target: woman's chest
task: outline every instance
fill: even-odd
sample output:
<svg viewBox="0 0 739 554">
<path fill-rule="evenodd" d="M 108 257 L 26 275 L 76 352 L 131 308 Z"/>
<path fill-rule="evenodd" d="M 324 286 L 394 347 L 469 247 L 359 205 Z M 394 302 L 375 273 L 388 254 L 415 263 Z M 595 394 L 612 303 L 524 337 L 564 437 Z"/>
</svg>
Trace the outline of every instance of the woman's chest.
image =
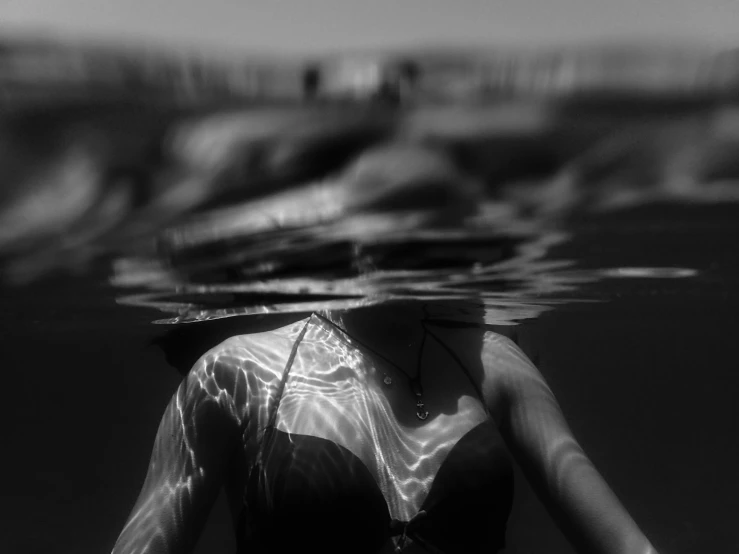
<svg viewBox="0 0 739 554">
<path fill-rule="evenodd" d="M 357 462 L 368 471 L 387 502 L 393 518 L 408 520 L 420 509 L 439 470 L 451 451 L 468 432 L 489 419 L 483 406 L 468 378 L 450 361 L 431 349 L 416 381 L 402 369 L 358 350 L 344 350 L 306 341 L 283 383 L 279 398 L 274 404 L 274 417 L 269 425 L 298 448 L 289 450 L 288 457 L 295 458 L 299 453 L 303 467 L 318 468 L 310 471 L 342 471 L 341 467 Z M 343 453 L 327 464 L 325 455 L 326 445 L 340 449 Z M 271 449 L 272 457 L 279 451 L 284 458 L 288 449 Z M 306 438 L 317 439 L 306 443 Z"/>
</svg>

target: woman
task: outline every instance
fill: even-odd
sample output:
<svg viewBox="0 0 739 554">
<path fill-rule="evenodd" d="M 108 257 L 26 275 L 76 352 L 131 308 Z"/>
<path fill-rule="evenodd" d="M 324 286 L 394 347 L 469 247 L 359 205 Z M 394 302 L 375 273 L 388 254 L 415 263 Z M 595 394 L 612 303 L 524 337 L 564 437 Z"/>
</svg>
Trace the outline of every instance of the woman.
<svg viewBox="0 0 739 554">
<path fill-rule="evenodd" d="M 191 552 L 221 486 L 226 488 L 241 552 L 278 553 L 300 551 L 379 553 L 394 552 L 421 553 L 494 552 L 501 550 L 512 497 L 512 476 L 508 449 L 578 552 L 650 554 L 656 552 L 579 447 L 542 375 L 512 341 L 479 325 L 452 323 L 443 318 L 449 307 L 439 303 L 397 301 L 363 309 L 314 313 L 275 330 L 233 337 L 207 352 L 195 365 L 170 402 L 160 425 L 144 487 L 114 549 L 114 554 Z"/>
</svg>

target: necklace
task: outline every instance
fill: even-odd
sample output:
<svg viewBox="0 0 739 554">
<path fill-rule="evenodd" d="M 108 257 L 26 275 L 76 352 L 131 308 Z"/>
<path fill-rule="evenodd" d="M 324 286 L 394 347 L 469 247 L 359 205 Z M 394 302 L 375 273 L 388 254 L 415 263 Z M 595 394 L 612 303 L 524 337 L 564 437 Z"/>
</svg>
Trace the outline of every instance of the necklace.
<svg viewBox="0 0 739 554">
<path fill-rule="evenodd" d="M 317 313 L 315 315 L 329 324 L 392 366 L 405 375 L 408 380 L 410 387 L 416 398 L 416 415 L 419 420 L 426 420 L 429 414 L 425 407 L 423 400 L 423 390 L 421 380 L 422 357 L 427 333 L 425 325 L 418 356 L 416 376 L 412 377 L 398 365 L 350 334 L 344 329 L 335 323 Z M 392 386 L 392 379 L 389 375 L 385 374 L 382 382 L 387 386 Z"/>
</svg>

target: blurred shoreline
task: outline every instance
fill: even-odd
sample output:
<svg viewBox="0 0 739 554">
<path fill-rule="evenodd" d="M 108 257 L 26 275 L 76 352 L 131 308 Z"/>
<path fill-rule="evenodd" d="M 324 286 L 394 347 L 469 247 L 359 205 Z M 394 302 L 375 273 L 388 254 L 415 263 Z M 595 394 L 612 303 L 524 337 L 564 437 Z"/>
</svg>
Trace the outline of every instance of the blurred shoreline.
<svg viewBox="0 0 739 554">
<path fill-rule="evenodd" d="M 193 103 L 235 100 L 247 102 L 277 102 L 281 100 L 303 101 L 303 71 L 308 64 L 318 65 L 326 72 L 333 72 L 343 64 L 342 71 L 364 72 L 367 63 L 393 64 L 410 62 L 416 65 L 419 77 L 415 92 L 417 99 L 487 101 L 508 100 L 514 97 L 557 98 L 594 94 L 609 99 L 621 97 L 663 95 L 677 97 L 695 95 L 737 100 L 739 96 L 739 47 L 726 49 L 674 43 L 650 44 L 608 43 L 545 49 L 527 48 L 472 48 L 436 47 L 329 54 L 325 56 L 250 56 L 246 51 L 242 57 L 206 51 L 145 48 L 140 46 L 68 41 L 13 35 L 0 38 L 0 108 L 23 104 L 31 95 L 54 102 L 67 95 L 70 99 L 95 98 L 107 94 L 117 98 L 164 100 L 189 105 Z"/>
</svg>

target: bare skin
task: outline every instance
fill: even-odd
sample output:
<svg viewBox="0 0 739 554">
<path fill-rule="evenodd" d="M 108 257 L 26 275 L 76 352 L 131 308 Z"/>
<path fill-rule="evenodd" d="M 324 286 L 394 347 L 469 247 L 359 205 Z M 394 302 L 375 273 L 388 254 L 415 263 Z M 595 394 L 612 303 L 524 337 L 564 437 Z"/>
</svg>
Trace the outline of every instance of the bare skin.
<svg viewBox="0 0 739 554">
<path fill-rule="evenodd" d="M 404 447 L 410 445 L 409 455 L 425 462 L 413 466 L 419 475 L 408 474 L 404 482 L 433 476 L 455 442 L 478 422 L 491 419 L 551 514 L 579 553 L 652 554 L 656 552 L 576 442 L 552 393 L 540 373 L 511 340 L 480 327 L 453 328 L 427 321 L 427 329 L 448 345 L 456 360 L 438 344 L 430 342 L 422 349 L 423 396 L 429 410 L 429 418 L 421 422 L 415 416 L 416 407 L 400 384 L 388 393 L 371 369 L 365 377 L 371 393 L 377 392 L 390 413 Z M 169 404 L 160 425 L 143 489 L 115 546 L 113 554 L 152 553 L 191 553 L 221 486 L 225 486 L 235 520 L 240 513 L 247 469 L 251 464 L 257 442 L 265 426 L 276 387 L 299 330 L 308 322 L 304 320 L 275 331 L 232 337 L 205 355 L 194 367 Z M 423 331 L 424 306 L 403 304 L 345 312 L 328 312 L 320 315 L 348 330 L 350 335 L 401 368 L 416 368 Z M 328 407 L 317 399 L 307 399 L 294 414 L 291 431 L 327 438 L 352 451 L 380 479 L 374 453 L 358 436 L 361 432 L 344 432 L 359 426 L 349 412 L 326 413 Z M 388 486 L 384 491 L 394 518 L 415 513 L 423 501 L 423 492 L 414 494 Z M 374 358 L 372 367 L 391 374 L 396 383 L 404 382 L 396 369 Z M 352 344 L 327 324 L 331 347 Z M 459 360 L 468 368 L 472 381 L 461 372 L 448 369 Z M 424 552 L 416 545 L 410 544 L 404 553 Z M 393 445 L 379 444 L 377 448 L 398 449 Z M 327 387 L 335 378 L 326 374 Z M 319 325 L 321 320 L 313 315 L 311 322 Z M 482 392 L 481 403 L 475 389 Z"/>
</svg>

